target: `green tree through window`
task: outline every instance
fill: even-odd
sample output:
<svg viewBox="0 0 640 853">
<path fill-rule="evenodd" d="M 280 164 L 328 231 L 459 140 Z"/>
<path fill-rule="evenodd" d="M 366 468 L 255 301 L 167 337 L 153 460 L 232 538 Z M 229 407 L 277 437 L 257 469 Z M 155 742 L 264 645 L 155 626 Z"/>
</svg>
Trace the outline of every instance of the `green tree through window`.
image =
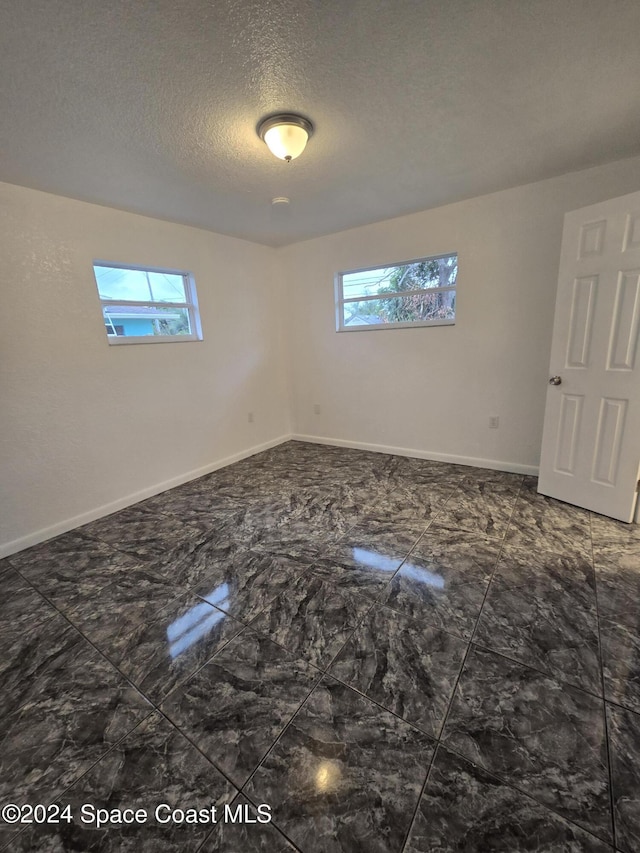
<svg viewBox="0 0 640 853">
<path fill-rule="evenodd" d="M 452 324 L 455 320 L 457 268 L 457 254 L 426 258 L 395 266 L 338 274 L 339 330 L 373 328 L 392 325 L 425 325 Z"/>
<path fill-rule="evenodd" d="M 434 288 L 441 288 L 455 286 L 457 271 L 457 256 L 447 257 L 421 261 L 394 269 L 388 284 L 379 288 L 379 295 L 395 293 L 412 293 L 401 300 L 392 299 L 384 301 L 384 322 L 417 322 L 433 319 L 447 319 L 455 308 L 455 291 L 428 292 Z"/>
</svg>

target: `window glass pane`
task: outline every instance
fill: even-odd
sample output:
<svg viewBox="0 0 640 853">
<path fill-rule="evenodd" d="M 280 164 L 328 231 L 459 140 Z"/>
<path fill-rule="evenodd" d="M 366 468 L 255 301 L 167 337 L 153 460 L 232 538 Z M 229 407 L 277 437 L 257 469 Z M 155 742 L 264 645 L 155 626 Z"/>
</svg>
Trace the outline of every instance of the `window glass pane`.
<svg viewBox="0 0 640 853">
<path fill-rule="evenodd" d="M 121 337 L 193 335 L 191 328 L 188 309 L 183 308 L 134 306 L 123 304 L 110 304 L 103 307 L 104 320 L 108 335 Z"/>
<path fill-rule="evenodd" d="M 125 336 L 124 328 L 122 325 L 114 323 L 113 320 L 106 321 L 106 326 L 107 334 L 113 336 Z"/>
<path fill-rule="evenodd" d="M 388 286 L 390 276 L 395 268 L 383 268 L 381 269 L 350 273 L 345 273 L 342 278 L 343 292 L 344 299 L 366 296 L 370 296 L 377 295 L 381 287 Z"/>
<path fill-rule="evenodd" d="M 344 304 L 344 327 L 350 327 L 397 323 L 426 322 L 432 320 L 455 320 L 455 291 L 440 291 L 433 293 L 418 294 L 411 296 L 397 296 L 380 299 L 356 301 Z"/>
<path fill-rule="evenodd" d="M 165 302 L 186 302 L 185 286 L 184 277 L 180 274 L 152 272 L 94 265 L 94 269 L 99 293 L 101 299 Z"/>
<path fill-rule="evenodd" d="M 366 296 L 380 295 L 386 293 L 455 286 L 457 274 L 457 254 L 444 257 L 420 260 L 412 263 L 359 272 L 345 273 L 342 277 L 343 295 L 344 299 Z"/>
</svg>

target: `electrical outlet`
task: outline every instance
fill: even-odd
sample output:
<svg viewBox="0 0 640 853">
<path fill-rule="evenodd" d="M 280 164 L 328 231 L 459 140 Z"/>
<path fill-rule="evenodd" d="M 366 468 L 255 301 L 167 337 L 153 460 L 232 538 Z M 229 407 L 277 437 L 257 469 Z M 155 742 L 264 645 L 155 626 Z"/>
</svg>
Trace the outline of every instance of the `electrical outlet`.
<svg viewBox="0 0 640 853">
<path fill-rule="evenodd" d="M 321 413 L 321 409 L 320 405 L 316 403 L 315 405 L 314 403 L 313 410 L 315 415 L 320 415 Z"/>
<path fill-rule="evenodd" d="M 254 421 L 254 416 L 253 412 L 249 412 L 248 415 L 248 421 L 249 423 L 253 423 Z"/>
<path fill-rule="evenodd" d="M 489 419 L 489 428 L 494 429 L 498 429 L 499 427 L 499 417 L 497 416 L 491 416 Z"/>
</svg>

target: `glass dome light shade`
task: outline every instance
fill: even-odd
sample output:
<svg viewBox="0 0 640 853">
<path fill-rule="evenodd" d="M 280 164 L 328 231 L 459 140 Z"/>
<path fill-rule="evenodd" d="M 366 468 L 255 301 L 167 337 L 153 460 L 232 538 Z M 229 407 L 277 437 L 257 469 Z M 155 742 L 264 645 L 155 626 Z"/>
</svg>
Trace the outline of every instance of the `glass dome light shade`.
<svg viewBox="0 0 640 853">
<path fill-rule="evenodd" d="M 265 142 L 273 154 L 280 159 L 289 161 L 298 157 L 304 150 L 308 140 L 313 131 L 313 126 L 309 120 L 301 116 L 290 114 L 284 114 L 266 119 L 258 126 L 258 134 Z"/>
<path fill-rule="evenodd" d="M 264 140 L 272 153 L 277 157 L 283 160 L 289 160 L 297 158 L 303 151 L 306 146 L 308 139 L 308 134 L 303 128 L 293 125 L 284 124 L 272 127 L 265 134 Z"/>
</svg>

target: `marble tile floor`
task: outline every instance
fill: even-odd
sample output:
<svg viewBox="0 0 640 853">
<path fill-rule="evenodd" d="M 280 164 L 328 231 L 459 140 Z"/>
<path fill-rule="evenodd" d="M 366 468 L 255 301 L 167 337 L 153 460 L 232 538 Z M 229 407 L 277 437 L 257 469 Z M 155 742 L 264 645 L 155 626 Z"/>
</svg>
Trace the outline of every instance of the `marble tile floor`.
<svg viewBox="0 0 640 853">
<path fill-rule="evenodd" d="M 292 441 L 0 561 L 0 805 L 43 806 L 28 823 L 0 822 L 0 849 L 11 851 L 199 851 L 203 853 L 438 853 L 467 851 L 640 852 L 640 530 L 538 495 L 533 477 Z M 135 823 L 124 822 L 125 809 L 147 810 Z M 103 826 L 94 819 L 96 808 L 107 809 Z"/>
</svg>

